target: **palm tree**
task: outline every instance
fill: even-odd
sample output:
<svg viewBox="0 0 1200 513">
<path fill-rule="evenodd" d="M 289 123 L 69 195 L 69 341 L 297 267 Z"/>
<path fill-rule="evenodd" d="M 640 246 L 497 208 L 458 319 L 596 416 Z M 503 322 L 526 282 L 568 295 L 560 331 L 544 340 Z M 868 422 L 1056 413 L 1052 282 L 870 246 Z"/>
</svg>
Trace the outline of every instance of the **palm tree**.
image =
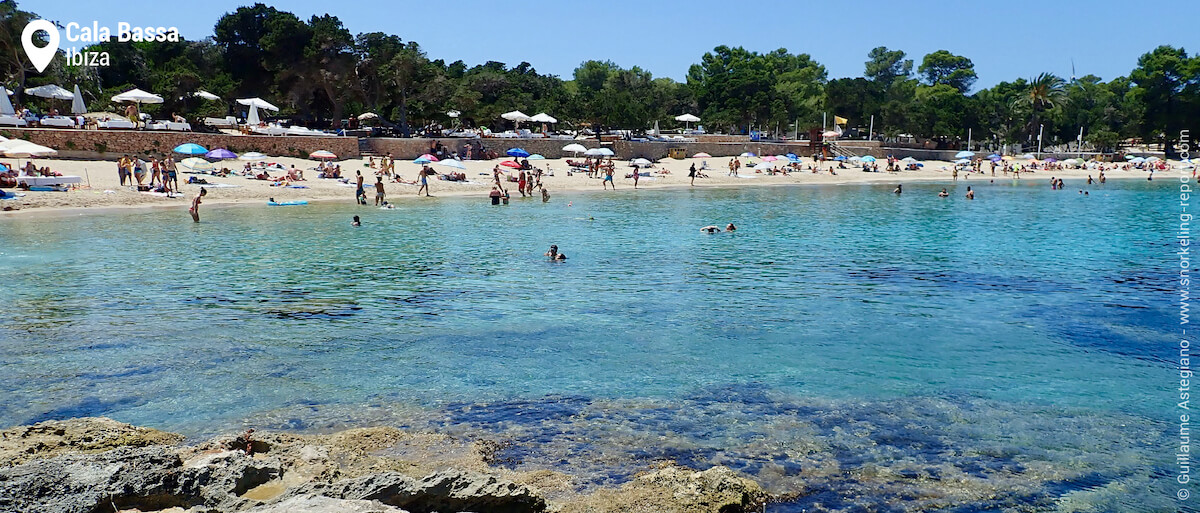
<svg viewBox="0 0 1200 513">
<path fill-rule="evenodd" d="M 1029 112 L 1030 116 L 1027 128 L 1031 134 L 1036 132 L 1036 128 L 1041 124 L 1042 113 L 1066 101 L 1067 96 L 1065 91 L 1066 81 L 1060 77 L 1049 73 L 1041 73 L 1030 81 L 1024 91 L 1013 102 L 1014 109 Z"/>
</svg>

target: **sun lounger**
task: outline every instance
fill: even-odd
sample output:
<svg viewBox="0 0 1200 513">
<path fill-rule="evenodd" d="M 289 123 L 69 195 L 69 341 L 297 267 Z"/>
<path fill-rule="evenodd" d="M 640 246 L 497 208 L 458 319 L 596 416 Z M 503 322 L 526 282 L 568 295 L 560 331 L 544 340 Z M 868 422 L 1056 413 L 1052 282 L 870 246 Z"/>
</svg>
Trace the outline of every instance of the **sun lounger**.
<svg viewBox="0 0 1200 513">
<path fill-rule="evenodd" d="M 46 117 L 39 120 L 39 125 L 47 127 L 56 127 L 75 128 L 75 119 L 64 117 Z"/>
<path fill-rule="evenodd" d="M 17 179 L 18 183 L 24 183 L 30 186 L 49 186 L 73 184 L 78 184 L 82 182 L 82 178 L 78 176 L 52 176 L 48 177 L 38 176 L 19 176 Z"/>
<path fill-rule="evenodd" d="M 14 116 L 10 116 L 6 115 L 4 116 L 0 116 L 0 126 L 27 126 L 28 122 L 24 119 Z"/>
<path fill-rule="evenodd" d="M 223 118 L 218 118 L 206 117 L 203 124 L 213 127 L 218 127 L 235 128 L 238 126 L 236 118 L 232 116 L 230 116 Z"/>
<path fill-rule="evenodd" d="M 186 122 L 180 123 L 169 121 L 161 121 L 157 122 L 153 122 L 146 127 L 151 130 L 185 131 L 191 131 L 191 124 Z"/>
<path fill-rule="evenodd" d="M 137 128 L 135 124 L 126 120 L 110 120 L 108 121 L 102 121 L 98 122 L 98 127 L 101 129 L 132 129 Z"/>
</svg>

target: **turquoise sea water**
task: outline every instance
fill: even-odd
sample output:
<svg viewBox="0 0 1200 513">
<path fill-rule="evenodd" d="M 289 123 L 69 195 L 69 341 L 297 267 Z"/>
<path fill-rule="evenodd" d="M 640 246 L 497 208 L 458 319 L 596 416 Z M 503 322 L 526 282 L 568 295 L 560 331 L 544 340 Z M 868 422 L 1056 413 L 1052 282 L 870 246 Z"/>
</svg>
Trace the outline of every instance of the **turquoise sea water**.
<svg viewBox="0 0 1200 513">
<path fill-rule="evenodd" d="M 194 226 L 182 208 L 61 217 L 0 219 L 0 305 L 0 426 L 93 414 L 200 436 L 250 426 L 315 431 L 365 424 L 389 424 L 507 441 L 503 463 L 516 468 L 555 468 L 579 473 L 584 486 L 619 483 L 660 459 L 692 466 L 728 465 L 793 498 L 772 511 L 909 511 L 954 505 L 955 512 L 1022 507 L 1040 511 L 1175 510 L 1171 429 L 1176 321 L 1172 318 L 1174 182 L 1112 181 L 1081 196 L 1073 189 L 1054 191 L 1040 181 L 975 183 L 979 199 L 966 201 L 962 181 L 945 200 L 935 196 L 944 184 L 908 184 L 900 197 L 881 185 L 555 194 L 551 203 L 517 199 L 509 207 L 491 207 L 482 199 L 408 200 L 392 211 L 333 203 L 300 207 L 211 207 Z M 548 263 L 542 254 L 552 242 L 570 257 L 565 263 Z M 736 233 L 702 234 L 700 225 L 737 223 Z M 361 229 L 348 224 L 353 214 L 364 216 Z"/>
</svg>

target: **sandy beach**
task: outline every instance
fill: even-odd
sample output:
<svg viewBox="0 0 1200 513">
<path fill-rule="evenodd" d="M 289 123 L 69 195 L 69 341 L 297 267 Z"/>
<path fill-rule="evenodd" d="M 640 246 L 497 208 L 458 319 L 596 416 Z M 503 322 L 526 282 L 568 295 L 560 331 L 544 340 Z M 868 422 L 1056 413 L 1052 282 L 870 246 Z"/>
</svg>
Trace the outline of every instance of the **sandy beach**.
<svg viewBox="0 0 1200 513">
<path fill-rule="evenodd" d="M 369 199 L 374 197 L 372 186 L 377 169 L 369 167 L 366 158 L 336 161 L 350 180 L 349 185 L 334 179 L 317 179 L 314 160 L 274 156 L 266 161 L 303 169 L 306 180 L 295 184 L 305 188 L 273 187 L 270 182 L 237 176 L 221 177 L 187 172 L 181 166 L 181 194 L 170 198 L 160 193 L 145 193 L 119 184 L 115 161 L 36 159 L 35 164 L 40 167 L 48 166 L 57 173 L 84 177 L 81 186 L 66 192 L 10 191 L 25 195 L 0 203 L 0 208 L 12 207 L 1 214 L 10 216 L 61 210 L 143 207 L 185 207 L 201 186 L 183 183 L 194 176 L 210 182 L 204 204 L 262 204 L 273 198 L 279 201 L 354 201 L 353 179 L 355 171 L 363 171 Z M 818 164 L 808 157 L 800 161 L 805 171 L 771 175 L 748 168 L 763 161 L 757 158 L 741 159 L 743 166 L 738 176 L 728 176 L 729 156 L 703 159 L 664 159 L 651 168 L 640 170 L 651 175 L 639 178 L 638 189 L 655 189 L 689 187 L 688 169 L 694 162 L 698 168 L 707 161 L 706 177 L 695 179 L 694 187 L 750 187 L 806 184 L 821 185 L 924 182 L 952 182 L 953 163 L 942 161 L 925 161 L 923 168 L 913 171 L 867 173 L 847 163 L 847 169 L 838 169 L 835 161 Z M 477 196 L 484 202 L 492 186 L 492 169 L 504 159 L 465 162 L 467 182 L 452 182 L 429 177 L 432 197 Z M 601 180 L 576 171 L 572 173 L 566 159 L 549 159 L 530 162 L 545 171 L 543 182 L 553 201 L 556 193 L 572 191 L 604 191 Z M 407 183 L 385 182 L 386 200 L 394 202 L 431 199 L 417 196 L 416 182 L 421 165 L 398 160 L 394 168 Z M 1024 170 L 1021 181 L 1048 181 L 1052 175 L 1067 180 L 1066 188 L 1085 188 L 1087 176 L 1098 177 L 1098 169 Z M 634 190 L 633 179 L 626 177 L 635 169 L 627 162 L 616 161 L 616 193 L 609 189 L 608 194 L 627 194 Z M 1104 173 L 1110 179 L 1146 179 L 1147 171 L 1110 169 Z M 997 175 L 960 173 L 959 180 L 968 184 L 976 181 L 1013 179 L 997 170 Z M 245 162 L 226 161 L 215 165 L 239 171 Z M 504 184 L 514 198 L 520 196 L 514 182 Z M 458 170 L 434 164 L 435 171 L 442 173 Z M 813 165 L 823 170 L 815 174 L 808 169 Z M 1179 168 L 1180 162 L 1171 161 L 1171 169 Z M 5 164 L 18 165 L 16 159 L 8 159 Z M 285 174 L 275 169 L 273 176 Z M 832 165 L 837 175 L 828 172 Z"/>
</svg>

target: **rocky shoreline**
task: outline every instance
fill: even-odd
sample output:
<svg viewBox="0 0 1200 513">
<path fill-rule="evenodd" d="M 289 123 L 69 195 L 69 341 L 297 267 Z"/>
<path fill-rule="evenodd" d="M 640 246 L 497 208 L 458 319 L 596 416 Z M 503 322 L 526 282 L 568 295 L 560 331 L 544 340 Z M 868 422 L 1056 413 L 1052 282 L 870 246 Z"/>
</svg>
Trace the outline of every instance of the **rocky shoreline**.
<svg viewBox="0 0 1200 513">
<path fill-rule="evenodd" d="M 262 513 L 302 512 L 333 513 L 468 511 L 509 513 L 542 512 L 734 512 L 759 510 L 769 498 L 760 485 L 723 466 L 699 471 L 666 464 L 639 475 L 618 488 L 584 489 L 570 475 L 549 470 L 515 471 L 493 466 L 498 445 L 488 441 L 463 441 L 438 433 L 412 433 L 389 427 L 358 428 L 326 435 L 252 432 L 191 443 L 181 435 L 126 424 L 107 418 L 83 418 L 14 427 L 0 432 L 0 511 L 49 513 L 136 512 L 208 513 L 232 511 Z"/>
</svg>

